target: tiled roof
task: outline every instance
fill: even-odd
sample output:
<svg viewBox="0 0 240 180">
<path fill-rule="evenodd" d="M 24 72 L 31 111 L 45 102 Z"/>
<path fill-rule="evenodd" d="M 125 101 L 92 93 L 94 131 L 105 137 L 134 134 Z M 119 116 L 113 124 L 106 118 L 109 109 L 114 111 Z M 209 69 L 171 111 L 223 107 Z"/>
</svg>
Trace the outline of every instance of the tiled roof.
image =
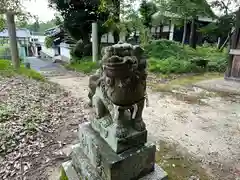
<svg viewBox="0 0 240 180">
<path fill-rule="evenodd" d="M 27 29 L 17 29 L 16 32 L 17 38 L 24 38 L 31 37 L 30 31 Z M 0 37 L 9 37 L 8 32 L 8 31 L 9 30 L 5 29 L 1 32 L 0 33 Z"/>
</svg>

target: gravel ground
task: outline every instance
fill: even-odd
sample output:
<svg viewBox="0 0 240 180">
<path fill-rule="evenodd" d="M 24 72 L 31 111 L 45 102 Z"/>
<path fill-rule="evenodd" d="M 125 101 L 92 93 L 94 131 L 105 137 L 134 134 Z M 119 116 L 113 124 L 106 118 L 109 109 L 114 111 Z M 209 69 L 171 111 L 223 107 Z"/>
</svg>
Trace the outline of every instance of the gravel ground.
<svg viewBox="0 0 240 180">
<path fill-rule="evenodd" d="M 20 77 L 14 78 L 1 78 L 0 81 L 0 180 L 28 179 L 31 180 L 40 179 L 38 180 L 48 179 L 45 169 L 67 159 L 67 157 L 61 150 L 76 139 L 76 135 L 78 124 L 86 120 L 87 118 L 83 111 L 84 109 L 83 101 L 81 99 L 74 97 L 68 92 L 62 89 L 56 84 L 45 82 L 40 82 Z"/>
<path fill-rule="evenodd" d="M 240 99 L 238 96 L 224 97 L 219 97 L 218 94 L 210 93 L 199 88 L 191 94 L 198 93 L 197 97 L 204 103 L 200 104 L 182 100 L 174 95 L 168 93 L 152 92 L 149 88 L 148 92 L 149 100 L 149 107 L 145 108 L 143 117 L 146 123 L 149 134 L 149 140 L 156 142 L 162 140 L 166 142 L 179 144 L 182 148 L 198 159 L 205 168 L 207 172 L 213 179 L 222 180 L 235 180 L 240 177 Z M 88 77 L 84 76 L 78 77 L 64 76 L 62 77 L 51 77 L 50 81 L 60 84 L 64 88 L 72 93 L 76 98 L 81 98 L 87 103 L 87 91 Z M 201 98 L 203 92 L 208 95 Z"/>
<path fill-rule="evenodd" d="M 67 147 L 76 139 L 76 135 L 78 124 L 88 119 L 88 110 L 85 105 L 87 104 L 88 82 L 88 76 L 69 74 L 61 71 L 61 77 L 48 76 L 49 80 L 54 83 L 40 83 L 33 80 L 25 79 L 20 77 L 0 79 L 0 179 L 7 179 L 11 180 L 18 179 L 40 180 L 49 179 L 49 172 L 54 171 L 54 178 L 58 172 L 58 166 L 68 158 L 62 150 Z M 143 117 L 146 123 L 149 134 L 149 141 L 157 142 L 160 141 L 177 144 L 182 148 L 199 160 L 213 180 L 237 180 L 240 176 L 240 98 L 237 96 L 221 97 L 216 94 L 210 93 L 206 96 L 202 96 L 202 89 L 197 90 L 199 101 L 192 101 L 192 96 L 195 98 L 195 92 L 186 92 L 184 99 L 179 98 L 179 92 L 171 94 L 167 93 L 153 92 L 149 89 L 149 107 L 145 108 Z M 185 97 L 191 93 L 191 99 Z"/>
</svg>

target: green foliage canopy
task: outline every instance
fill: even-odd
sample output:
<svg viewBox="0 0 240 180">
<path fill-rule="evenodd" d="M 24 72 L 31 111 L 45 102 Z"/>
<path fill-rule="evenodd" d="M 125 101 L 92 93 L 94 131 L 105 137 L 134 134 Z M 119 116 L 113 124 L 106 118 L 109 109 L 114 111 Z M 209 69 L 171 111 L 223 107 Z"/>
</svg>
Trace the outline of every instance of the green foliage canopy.
<svg viewBox="0 0 240 180">
<path fill-rule="evenodd" d="M 106 28 L 102 24 L 107 20 L 108 16 L 108 13 L 104 12 L 99 12 L 98 9 L 100 4 L 100 0 L 78 0 L 80 1 L 74 0 L 69 1 L 63 0 L 49 0 L 49 6 L 53 8 L 59 12 L 63 18 L 63 23 L 65 28 L 69 33 L 73 39 L 78 40 L 82 39 L 85 44 L 89 43 L 90 39 L 91 27 L 91 23 L 94 21 L 98 21 L 100 25 L 100 33 L 102 34 L 106 32 Z"/>
<path fill-rule="evenodd" d="M 157 11 L 157 5 L 156 7 L 155 3 L 151 2 L 146 2 L 148 1 L 144 0 L 141 3 L 140 8 L 139 10 L 142 17 L 144 26 L 148 28 L 151 28 L 152 26 L 152 15 L 156 13 Z"/>
<path fill-rule="evenodd" d="M 53 44 L 54 38 L 50 36 L 48 36 L 45 38 L 45 42 L 44 43 L 47 48 L 52 48 Z"/>
<path fill-rule="evenodd" d="M 237 19 L 236 18 L 236 11 L 232 10 L 234 9 L 236 10 L 240 5 L 240 1 L 238 0 L 214 0 L 213 2 L 212 0 L 211 6 L 216 9 L 217 9 L 222 12 L 222 15 L 217 18 L 217 22 L 210 23 L 209 25 L 205 27 L 200 29 L 200 31 L 204 33 L 212 36 L 216 38 L 218 37 L 227 38 L 228 34 L 230 34 L 232 27 L 234 27 L 236 23 L 235 23 Z"/>
<path fill-rule="evenodd" d="M 3 15 L 0 15 L 0 31 L 2 31 L 5 27 L 5 19 Z"/>
</svg>

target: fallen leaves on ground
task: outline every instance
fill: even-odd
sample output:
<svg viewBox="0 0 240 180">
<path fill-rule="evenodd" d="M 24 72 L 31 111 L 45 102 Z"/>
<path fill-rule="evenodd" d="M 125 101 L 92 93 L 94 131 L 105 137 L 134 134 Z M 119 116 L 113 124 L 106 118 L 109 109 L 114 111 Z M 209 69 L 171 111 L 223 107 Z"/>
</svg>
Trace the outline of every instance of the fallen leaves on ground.
<svg viewBox="0 0 240 180">
<path fill-rule="evenodd" d="M 9 179 L 15 179 L 19 178 L 23 179 L 27 179 L 27 174 L 33 174 L 36 169 L 40 167 L 44 168 L 46 165 L 59 158 L 65 158 L 62 152 L 58 150 L 62 147 L 64 143 L 60 136 L 62 131 L 68 131 L 64 127 L 70 124 L 75 125 L 74 129 L 77 128 L 77 124 L 84 121 L 83 103 L 81 100 L 74 98 L 67 92 L 63 90 L 56 84 L 45 82 L 40 82 L 33 80 L 24 78 L 19 76 L 20 77 L 8 78 L 1 78 L 0 81 L 0 179 L 4 180 Z"/>
</svg>

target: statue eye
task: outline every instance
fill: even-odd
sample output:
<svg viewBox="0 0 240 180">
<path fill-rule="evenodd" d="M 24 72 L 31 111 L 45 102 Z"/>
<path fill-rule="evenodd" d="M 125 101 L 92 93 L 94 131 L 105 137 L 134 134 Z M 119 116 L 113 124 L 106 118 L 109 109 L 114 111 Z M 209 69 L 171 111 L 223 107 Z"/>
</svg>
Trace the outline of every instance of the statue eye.
<svg viewBox="0 0 240 180">
<path fill-rule="evenodd" d="M 109 86 L 113 85 L 113 79 L 107 77 L 106 80 L 106 84 Z"/>
</svg>

